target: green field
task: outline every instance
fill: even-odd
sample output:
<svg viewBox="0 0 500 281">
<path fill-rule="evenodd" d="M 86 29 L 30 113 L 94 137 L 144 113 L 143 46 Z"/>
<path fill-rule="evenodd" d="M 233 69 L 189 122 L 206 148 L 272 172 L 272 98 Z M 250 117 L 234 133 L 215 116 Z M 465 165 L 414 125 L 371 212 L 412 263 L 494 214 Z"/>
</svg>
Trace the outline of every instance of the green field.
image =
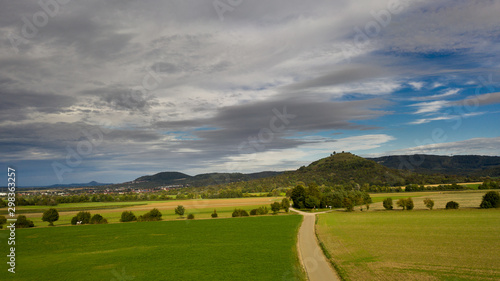
<svg viewBox="0 0 500 281">
<path fill-rule="evenodd" d="M 245 209 L 248 213 L 252 209 L 265 206 L 270 210 L 270 206 L 261 204 L 259 205 L 254 205 L 231 207 L 203 208 L 186 208 L 186 212 L 183 217 L 184 220 L 189 213 L 195 214 L 195 219 L 212 219 L 211 216 L 215 208 L 217 210 L 218 218 L 230 218 L 235 208 Z M 85 208 L 80 210 L 88 210 L 92 215 L 96 214 L 100 214 L 107 219 L 109 223 L 118 223 L 120 220 L 122 211 L 114 211 L 101 209 L 95 210 Z M 54 226 L 59 226 L 70 225 L 71 219 L 76 214 L 70 214 L 60 213 L 59 221 L 54 222 Z M 43 227 L 48 226 L 48 223 L 42 221 L 42 213 L 38 213 L 36 214 L 26 214 L 34 223 L 36 227 Z M 174 220 L 179 219 L 179 215 L 176 214 L 172 208 L 167 210 L 160 210 L 162 214 L 162 220 Z M 152 207 L 145 210 L 136 211 L 130 208 L 136 216 L 142 215 L 150 211 L 153 207 Z M 280 214 L 284 214 L 284 210 L 281 210 Z M 56 205 L 55 209 L 60 210 Z M 271 210 L 269 214 L 271 215 Z"/>
<path fill-rule="evenodd" d="M 299 280 L 303 280 L 296 250 L 297 233 L 302 217 L 297 215 L 205 220 L 149 222 L 38 228 L 16 230 L 16 253 L 17 261 L 15 274 L 7 273 L 7 266 L 4 261 L 2 280 L 130 280 Z M 7 233 L 4 229 L 0 234 L 0 252 L 6 262 L 7 244 Z"/>
<path fill-rule="evenodd" d="M 496 209 L 483 210 L 479 209 L 461 209 L 457 210 L 433 210 L 354 212 L 355 213 L 337 212 L 320 215 L 316 226 L 318 235 L 332 257 L 332 261 L 341 268 L 341 273 L 349 280 L 500 280 L 500 210 Z"/>
</svg>

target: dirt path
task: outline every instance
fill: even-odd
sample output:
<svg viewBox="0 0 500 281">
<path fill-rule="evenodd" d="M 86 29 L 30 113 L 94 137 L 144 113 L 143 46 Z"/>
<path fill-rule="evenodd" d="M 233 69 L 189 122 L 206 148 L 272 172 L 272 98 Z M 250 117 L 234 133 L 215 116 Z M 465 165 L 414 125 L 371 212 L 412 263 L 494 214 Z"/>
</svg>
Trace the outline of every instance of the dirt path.
<svg viewBox="0 0 500 281">
<path fill-rule="evenodd" d="M 302 212 L 291 208 L 289 209 L 304 216 L 304 219 L 299 230 L 298 239 L 299 256 L 303 265 L 304 265 L 309 281 L 331 281 L 340 280 L 335 271 L 331 266 L 330 262 L 327 260 L 318 244 L 315 233 L 315 214 L 319 213 L 310 213 Z"/>
</svg>

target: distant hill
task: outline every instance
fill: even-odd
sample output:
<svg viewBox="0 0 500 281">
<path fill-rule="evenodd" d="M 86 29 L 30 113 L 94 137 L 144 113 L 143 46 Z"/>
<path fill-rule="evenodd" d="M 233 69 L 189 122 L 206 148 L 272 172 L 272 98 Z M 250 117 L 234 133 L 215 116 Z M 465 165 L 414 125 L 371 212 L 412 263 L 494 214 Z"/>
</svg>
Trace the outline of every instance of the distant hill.
<svg viewBox="0 0 500 281">
<path fill-rule="evenodd" d="M 500 176 L 500 157 L 496 156 L 461 155 L 451 156 L 425 155 L 421 154 L 415 155 L 407 155 L 387 156 L 375 158 L 367 158 L 387 167 L 395 169 L 402 169 L 416 171 L 414 172 L 425 174 L 431 174 L 440 173 L 448 175 L 477 176 L 485 176 L 496 177 Z"/>
<path fill-rule="evenodd" d="M 282 172 L 267 171 L 263 172 L 246 174 L 240 173 L 209 173 L 192 176 L 178 172 L 162 172 L 152 175 L 142 176 L 134 180 L 131 184 L 138 184 L 142 186 L 157 186 L 178 185 L 198 187 L 213 185 L 226 184 L 235 182 L 248 181 L 268 177 L 272 177 L 281 174 Z"/>
<path fill-rule="evenodd" d="M 88 183 L 81 183 L 63 184 L 56 184 L 48 186 L 45 186 L 49 188 L 53 188 L 76 187 L 90 187 L 97 186 L 112 185 L 112 183 L 101 183 L 94 181 L 92 181 Z"/>
</svg>

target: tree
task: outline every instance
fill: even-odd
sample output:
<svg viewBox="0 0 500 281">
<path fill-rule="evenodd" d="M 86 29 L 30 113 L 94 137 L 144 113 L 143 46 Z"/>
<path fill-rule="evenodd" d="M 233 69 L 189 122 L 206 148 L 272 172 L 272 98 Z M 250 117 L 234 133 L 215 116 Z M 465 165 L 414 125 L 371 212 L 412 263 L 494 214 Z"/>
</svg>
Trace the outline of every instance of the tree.
<svg viewBox="0 0 500 281">
<path fill-rule="evenodd" d="M 459 203 L 458 203 L 454 201 L 451 201 L 447 202 L 447 203 L 445 208 L 448 209 L 458 209 L 459 207 Z"/>
<path fill-rule="evenodd" d="M 402 198 L 398 200 L 397 203 L 398 206 L 403 208 L 403 210 L 406 210 L 406 199 Z"/>
<path fill-rule="evenodd" d="M 289 202 L 288 198 L 283 198 L 281 203 L 282 207 L 286 212 L 287 213 L 289 212 L 290 204 L 290 200 Z"/>
<path fill-rule="evenodd" d="M 482 201 L 480 205 L 480 208 L 499 208 L 500 206 L 500 196 L 499 192 L 495 191 L 488 191 L 483 197 Z"/>
<path fill-rule="evenodd" d="M 305 204 L 306 191 L 304 187 L 302 185 L 298 185 L 292 189 L 292 192 L 290 197 L 293 202 L 293 207 L 296 208 L 301 208 L 301 204 L 300 204 L 301 202 L 303 207 Z"/>
<path fill-rule="evenodd" d="M 91 216 L 90 212 L 80 211 L 82 212 L 76 213 L 78 214 L 74 217 L 73 217 L 71 222 L 74 226 L 75 225 L 79 222 L 81 223 L 79 224 L 87 224 L 90 222 Z"/>
<path fill-rule="evenodd" d="M 393 202 L 392 198 L 386 198 L 383 202 L 383 207 L 387 210 L 392 210 L 393 208 Z"/>
<path fill-rule="evenodd" d="M 214 211 L 211 215 L 212 218 L 217 218 L 218 216 L 217 211 L 216 213 L 216 209 L 214 209 Z"/>
<path fill-rule="evenodd" d="M 49 209 L 43 213 L 42 221 L 44 221 L 49 222 L 49 226 L 53 226 L 54 225 L 53 222 L 57 221 L 59 218 L 59 214 L 57 210 L 53 208 L 51 208 Z"/>
<path fill-rule="evenodd" d="M 407 198 L 405 202 L 406 204 L 406 209 L 408 210 L 412 210 L 414 207 L 414 203 L 411 197 Z"/>
<path fill-rule="evenodd" d="M 271 209 L 273 212 L 273 214 L 277 214 L 281 208 L 281 204 L 279 202 L 275 202 L 271 204 Z"/>
<path fill-rule="evenodd" d="M 429 198 L 427 198 L 423 200 L 424 203 L 426 207 L 430 209 L 431 210 L 432 210 L 434 205 L 434 201 Z"/>
<path fill-rule="evenodd" d="M 345 209 L 346 207 L 346 211 L 350 212 L 353 211 L 355 205 L 354 201 L 350 198 L 349 197 L 345 197 L 343 200 L 342 204 Z"/>
<path fill-rule="evenodd" d="M 187 219 L 190 219 L 191 220 L 195 218 L 194 214 L 190 213 L 189 215 L 188 213 Z"/>
<path fill-rule="evenodd" d="M 249 216 L 248 212 L 246 210 L 240 209 L 235 209 L 232 214 L 232 217 L 238 217 Z"/>
<path fill-rule="evenodd" d="M 138 217 L 138 221 L 160 221 L 162 216 L 161 212 L 157 209 L 155 208 L 153 209 L 147 213 Z"/>
<path fill-rule="evenodd" d="M 177 214 L 182 217 L 183 216 L 185 212 L 185 208 L 181 205 L 177 205 L 179 206 L 175 209 L 175 214 Z"/>
<path fill-rule="evenodd" d="M 107 219 L 103 218 L 100 214 L 96 214 L 93 216 L 92 217 L 90 221 L 91 224 L 106 224 L 108 223 Z"/>
<path fill-rule="evenodd" d="M 25 228 L 34 227 L 34 225 L 33 221 L 30 220 L 26 218 L 27 217 L 23 215 L 19 215 L 15 224 L 15 227 L 18 228 Z"/>
<path fill-rule="evenodd" d="M 311 209 L 319 206 L 320 204 L 320 200 L 315 196 L 307 195 L 305 201 L 305 207 Z"/>
<path fill-rule="evenodd" d="M 120 222 L 124 222 L 137 221 L 137 217 L 130 211 L 124 211 L 123 213 L 122 211 Z"/>
</svg>

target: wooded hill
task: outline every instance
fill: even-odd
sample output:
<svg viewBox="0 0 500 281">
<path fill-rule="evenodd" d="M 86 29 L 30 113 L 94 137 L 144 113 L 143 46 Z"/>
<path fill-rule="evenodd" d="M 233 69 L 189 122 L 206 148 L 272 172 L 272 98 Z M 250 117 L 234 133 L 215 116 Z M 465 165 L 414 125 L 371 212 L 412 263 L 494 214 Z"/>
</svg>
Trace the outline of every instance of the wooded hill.
<svg viewBox="0 0 500 281">
<path fill-rule="evenodd" d="M 387 156 L 375 158 L 366 158 L 372 160 L 389 168 L 410 170 L 424 174 L 431 174 L 440 173 L 450 175 L 477 176 L 483 176 L 496 177 L 500 176 L 500 157 L 496 156 L 463 155 L 451 156 L 425 155 L 421 154 L 415 155 L 407 155 Z"/>
</svg>

